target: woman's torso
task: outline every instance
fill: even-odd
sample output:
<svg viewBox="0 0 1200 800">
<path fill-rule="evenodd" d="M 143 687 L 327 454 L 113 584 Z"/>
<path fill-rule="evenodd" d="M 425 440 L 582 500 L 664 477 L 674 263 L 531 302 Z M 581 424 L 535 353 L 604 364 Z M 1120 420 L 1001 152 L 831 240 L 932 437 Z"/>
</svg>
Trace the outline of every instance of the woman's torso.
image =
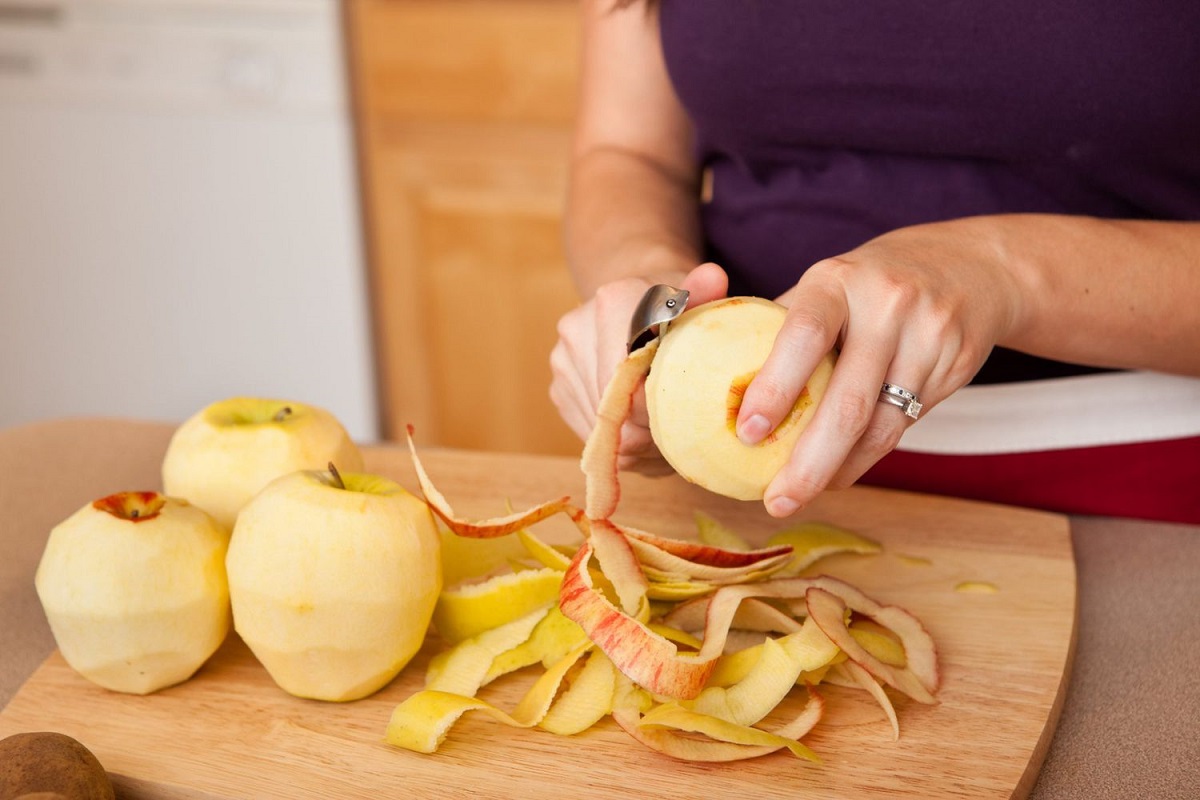
<svg viewBox="0 0 1200 800">
<path fill-rule="evenodd" d="M 897 227 L 976 214 L 1043 212 L 1122 218 L 1200 220 L 1200 4 L 1186 0 L 1146 3 L 1117 0 L 987 3 L 946 0 L 922 3 L 749 0 L 659 0 L 662 43 L 670 77 L 697 130 L 697 156 L 710 179 L 702 214 L 709 255 L 731 273 L 731 292 L 775 297 L 794 284 L 806 267 Z M 1091 398 L 1063 410 L 1070 445 L 1048 445 L 1037 456 L 999 440 L 1022 424 L 1005 386 L 970 386 L 934 411 L 974 432 L 990 424 L 998 434 L 971 457 L 969 447 L 896 454 L 874 472 L 884 483 L 1078 511 L 1119 514 L 1200 520 L 1200 500 L 1178 503 L 1182 483 L 1161 480 L 1162 472 L 1200 481 L 1200 395 L 1185 383 L 1159 412 L 1148 403 L 1144 415 L 1180 421 L 1171 431 L 1150 434 L 1156 443 L 1143 448 L 1144 428 Z M 1078 387 L 1104 400 L 1108 391 L 1086 367 L 1052 362 L 997 348 L 975 383 L 1029 382 L 1022 391 L 1042 391 L 1050 400 Z M 1100 441 L 1088 438 L 1110 418 L 1119 430 Z M 1047 475 L 1074 476 L 1047 495 Z M 1021 476 L 1041 469 L 1037 482 Z"/>
<path fill-rule="evenodd" d="M 1132 218 L 1200 219 L 1200 4 L 1187 0 L 1147 3 L 1113 0 L 989 3 L 949 0 L 921 3 L 753 0 L 660 0 L 664 55 L 673 82 L 698 131 L 699 158 L 712 171 L 711 198 L 704 211 L 711 245 L 745 286 L 773 296 L 790 286 L 804 267 L 899 226 L 976 214 L 1041 211 Z"/>
</svg>

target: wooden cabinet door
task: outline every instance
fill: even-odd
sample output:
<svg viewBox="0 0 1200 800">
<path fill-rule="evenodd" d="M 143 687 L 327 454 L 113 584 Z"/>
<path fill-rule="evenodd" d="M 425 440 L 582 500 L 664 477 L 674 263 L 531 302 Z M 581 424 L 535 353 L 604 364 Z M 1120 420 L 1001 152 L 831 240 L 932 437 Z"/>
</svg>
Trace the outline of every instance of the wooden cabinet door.
<svg viewBox="0 0 1200 800">
<path fill-rule="evenodd" d="M 350 0 L 347 19 L 355 87 L 378 364 L 386 438 L 402 438 L 406 424 L 413 424 L 420 443 L 493 450 L 577 454 L 582 446 L 561 420 L 548 398 L 550 350 L 556 339 L 555 322 L 578 301 L 561 249 L 561 212 L 566 190 L 569 131 L 574 109 L 578 38 L 575 2 L 562 0 Z"/>
</svg>

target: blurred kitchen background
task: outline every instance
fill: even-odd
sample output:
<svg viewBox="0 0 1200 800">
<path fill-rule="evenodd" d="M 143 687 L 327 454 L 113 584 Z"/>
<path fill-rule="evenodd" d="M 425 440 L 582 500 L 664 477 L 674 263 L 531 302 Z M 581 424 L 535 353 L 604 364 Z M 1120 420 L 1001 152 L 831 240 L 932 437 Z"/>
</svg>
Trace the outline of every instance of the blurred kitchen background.
<svg viewBox="0 0 1200 800">
<path fill-rule="evenodd" d="M 412 423 L 425 444 L 500 450 L 578 454 L 579 443 L 558 418 L 546 395 L 555 320 L 577 301 L 562 257 L 559 228 L 577 64 L 576 3 L 564 0 L 0 0 L 0 428 L 63 416 L 102 415 L 178 422 L 213 400 L 236 394 L 274 396 L 316 403 L 334 412 L 359 441 L 395 439 Z"/>
</svg>

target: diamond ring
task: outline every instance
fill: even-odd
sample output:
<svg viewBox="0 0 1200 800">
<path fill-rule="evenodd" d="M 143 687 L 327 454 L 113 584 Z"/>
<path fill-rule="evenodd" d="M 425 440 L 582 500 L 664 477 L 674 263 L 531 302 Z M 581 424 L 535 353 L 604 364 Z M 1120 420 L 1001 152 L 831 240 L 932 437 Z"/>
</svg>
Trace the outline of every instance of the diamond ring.
<svg viewBox="0 0 1200 800">
<path fill-rule="evenodd" d="M 923 406 L 916 394 L 899 386 L 888 383 L 883 383 L 880 392 L 880 401 L 888 403 L 901 408 L 907 416 L 915 420 L 919 418 Z"/>
</svg>

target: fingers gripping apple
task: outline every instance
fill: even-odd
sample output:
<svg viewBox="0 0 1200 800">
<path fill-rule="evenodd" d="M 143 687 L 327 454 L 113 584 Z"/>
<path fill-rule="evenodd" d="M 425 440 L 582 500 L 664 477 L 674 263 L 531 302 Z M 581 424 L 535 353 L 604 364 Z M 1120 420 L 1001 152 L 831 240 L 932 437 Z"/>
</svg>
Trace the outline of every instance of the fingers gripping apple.
<svg viewBox="0 0 1200 800">
<path fill-rule="evenodd" d="M 831 352 L 818 364 L 790 413 L 767 439 L 755 446 L 746 446 L 736 437 L 735 426 L 744 391 L 764 362 L 785 319 L 785 307 L 761 298 L 735 297 L 706 304 L 690 310 L 677 319 L 662 338 L 646 379 L 646 398 L 652 436 L 665 459 L 684 478 L 718 494 L 741 500 L 760 500 L 769 482 L 787 461 L 800 434 L 812 418 L 828 384 L 836 357 Z"/>
</svg>

